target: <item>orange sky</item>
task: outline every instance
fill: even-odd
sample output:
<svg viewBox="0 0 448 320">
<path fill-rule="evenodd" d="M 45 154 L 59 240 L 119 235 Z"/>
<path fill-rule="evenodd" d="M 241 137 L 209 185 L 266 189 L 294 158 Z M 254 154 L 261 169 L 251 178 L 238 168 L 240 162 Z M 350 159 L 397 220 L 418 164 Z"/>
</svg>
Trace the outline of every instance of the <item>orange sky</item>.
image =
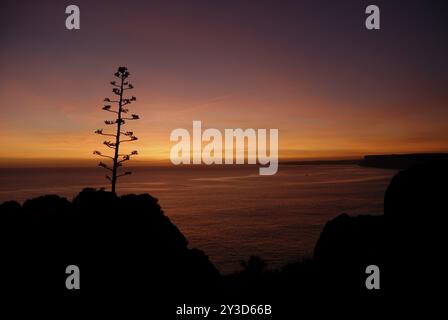
<svg viewBox="0 0 448 320">
<path fill-rule="evenodd" d="M 194 6 L 134 3 L 121 11 L 80 0 L 82 19 L 81 31 L 64 30 L 64 7 L 45 2 L 41 5 L 8 3 L 0 36 L 2 47 L 0 61 L 3 75 L 0 80 L 2 123 L 0 130 L 0 165 L 6 166 L 54 163 L 79 164 L 80 159 L 95 159 L 92 150 L 102 150 L 102 137 L 93 134 L 109 116 L 101 108 L 104 97 L 112 97 L 110 83 L 117 65 L 127 65 L 138 101 L 130 107 L 142 119 L 128 124 L 140 139 L 129 148 L 140 150 L 139 161 L 168 160 L 171 144 L 169 134 L 175 128 L 191 128 L 193 120 L 201 120 L 204 128 L 279 128 L 280 159 L 360 157 L 365 154 L 448 151 L 448 129 L 446 43 L 440 25 L 429 10 L 400 11 L 398 7 L 391 5 L 382 30 L 375 34 L 363 30 L 361 6 L 357 5 L 322 9 L 321 5 L 309 6 L 286 1 L 281 7 L 272 3 L 256 6 L 240 5 L 236 11 L 229 6 L 199 3 Z M 391 17 L 392 13 L 417 22 L 412 27 L 398 23 L 400 16 Z M 120 28 L 114 22 L 120 17 L 124 22 Z M 296 12 L 289 6 L 302 6 Z"/>
</svg>

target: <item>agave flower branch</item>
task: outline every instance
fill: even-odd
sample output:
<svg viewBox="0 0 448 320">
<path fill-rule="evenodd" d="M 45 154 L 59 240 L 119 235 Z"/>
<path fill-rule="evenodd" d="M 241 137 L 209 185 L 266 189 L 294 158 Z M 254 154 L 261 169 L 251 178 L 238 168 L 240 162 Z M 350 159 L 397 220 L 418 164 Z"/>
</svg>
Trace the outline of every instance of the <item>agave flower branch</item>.
<svg viewBox="0 0 448 320">
<path fill-rule="evenodd" d="M 126 67 L 119 67 L 116 73 L 114 74 L 118 81 L 111 81 L 110 83 L 113 87 L 111 92 L 118 96 L 118 100 L 112 100 L 108 98 L 103 99 L 105 104 L 102 110 L 116 114 L 117 118 L 113 120 L 105 120 L 104 123 L 109 126 L 113 126 L 116 125 L 116 134 L 110 133 L 106 133 L 101 129 L 96 130 L 95 133 L 100 135 L 114 137 L 116 141 L 105 141 L 102 143 L 109 148 L 114 150 L 113 156 L 105 155 L 98 151 L 93 152 L 95 155 L 112 160 L 112 166 L 108 165 L 102 162 L 99 163 L 99 166 L 111 172 L 111 176 L 107 175 L 105 176 L 111 183 L 111 189 L 114 194 L 116 191 L 116 186 L 117 178 L 131 174 L 130 170 L 122 173 L 118 173 L 118 167 L 122 167 L 123 163 L 130 160 L 132 156 L 136 155 L 139 153 L 135 150 L 128 154 L 120 154 L 119 151 L 120 144 L 124 142 L 131 142 L 139 139 L 130 131 L 122 131 L 122 126 L 126 124 L 125 120 L 138 120 L 140 116 L 133 114 L 129 117 L 122 117 L 122 114 L 125 114 L 130 110 L 123 107 L 136 101 L 136 96 L 131 96 L 130 98 L 124 97 L 124 91 L 129 90 L 134 88 L 132 84 L 127 80 L 130 74 Z M 116 109 L 109 103 L 117 103 L 118 105 Z M 122 136 L 129 138 L 122 141 Z"/>
</svg>

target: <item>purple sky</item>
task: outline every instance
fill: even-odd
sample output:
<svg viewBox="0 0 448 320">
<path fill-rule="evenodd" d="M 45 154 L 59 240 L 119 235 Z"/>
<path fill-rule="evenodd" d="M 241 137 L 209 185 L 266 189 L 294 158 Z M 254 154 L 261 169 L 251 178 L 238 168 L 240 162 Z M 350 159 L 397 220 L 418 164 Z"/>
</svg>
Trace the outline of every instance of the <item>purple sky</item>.
<svg viewBox="0 0 448 320">
<path fill-rule="evenodd" d="M 92 133 L 108 117 L 101 110 L 103 97 L 110 96 L 110 81 L 117 66 L 128 66 L 138 100 L 132 109 L 143 118 L 131 126 L 141 140 L 133 147 L 141 150 L 142 159 L 167 159 L 171 145 L 169 135 L 174 128 L 190 128 L 193 120 L 201 120 L 206 127 L 222 128 L 278 128 L 280 132 L 280 156 L 284 158 L 306 158 L 359 156 L 368 153 L 432 151 L 448 151 L 447 64 L 448 5 L 446 1 L 374 1 L 381 9 L 381 31 L 369 31 L 364 28 L 365 8 L 372 1 L 63 1 L 16 1 L 2 1 L 0 66 L 3 72 L 0 82 L 0 102 L 3 124 L 0 130 L 0 160 L 3 165 L 13 159 L 87 159 L 92 157 L 91 151 L 101 146 L 101 139 Z M 65 6 L 77 4 L 81 11 L 81 29 L 73 32 L 65 29 Z"/>
</svg>

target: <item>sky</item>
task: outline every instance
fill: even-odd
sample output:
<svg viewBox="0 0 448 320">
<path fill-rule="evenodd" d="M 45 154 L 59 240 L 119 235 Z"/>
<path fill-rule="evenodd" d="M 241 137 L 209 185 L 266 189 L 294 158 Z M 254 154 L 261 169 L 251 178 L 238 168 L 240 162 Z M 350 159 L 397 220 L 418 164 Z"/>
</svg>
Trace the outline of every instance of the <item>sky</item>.
<svg viewBox="0 0 448 320">
<path fill-rule="evenodd" d="M 132 112 L 140 115 L 141 120 L 130 123 L 129 127 L 140 139 L 129 148 L 139 150 L 141 161 L 167 161 L 173 143 L 169 139 L 171 131 L 177 128 L 192 129 L 192 120 L 201 120 L 204 128 L 277 128 L 279 132 L 280 159 L 351 158 L 368 154 L 448 151 L 448 67 L 447 63 L 448 5 L 445 1 L 348 1 L 285 1 L 214 0 L 176 1 L 2 1 L 2 18 L 0 22 L 0 68 L 0 104 L 2 124 L 0 128 L 0 167 L 19 164 L 66 163 L 77 164 L 95 159 L 92 150 L 104 150 L 101 137 L 93 133 L 111 116 L 102 110 L 104 97 L 112 97 L 110 82 L 117 67 L 128 66 L 137 102 L 131 106 Z M 365 28 L 365 7 L 370 4 L 379 5 L 381 12 L 381 30 L 370 31 Z M 65 6 L 78 4 L 81 15 L 81 30 L 65 29 Z"/>
</svg>

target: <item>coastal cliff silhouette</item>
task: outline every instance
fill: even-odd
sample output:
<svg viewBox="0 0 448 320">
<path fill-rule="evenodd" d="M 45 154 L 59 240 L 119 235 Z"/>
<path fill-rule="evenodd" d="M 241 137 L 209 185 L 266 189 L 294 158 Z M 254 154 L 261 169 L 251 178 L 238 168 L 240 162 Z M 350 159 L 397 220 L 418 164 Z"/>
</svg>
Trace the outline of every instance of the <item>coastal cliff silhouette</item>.
<svg viewBox="0 0 448 320">
<path fill-rule="evenodd" d="M 191 301 L 223 303 L 233 301 L 277 303 L 285 310 L 298 301 L 315 300 L 316 305 L 328 298 L 363 297 L 367 299 L 382 299 L 386 292 L 399 292 L 409 295 L 438 281 L 443 273 L 447 239 L 443 217 L 448 211 L 447 192 L 448 162 L 440 160 L 417 165 L 395 174 L 385 193 L 384 214 L 375 216 L 351 216 L 342 214 L 328 222 L 323 229 L 312 257 L 290 264 L 279 270 L 268 270 L 262 258 L 252 257 L 242 264 L 243 271 L 223 277 L 202 250 L 189 248 L 187 239 L 164 213 L 156 199 L 148 194 L 118 196 L 102 190 L 85 189 L 71 201 L 56 195 L 48 195 L 29 200 L 22 205 L 13 201 L 0 204 L 0 245 L 2 253 L 1 269 L 5 279 L 1 289 L 7 288 L 10 295 L 21 295 L 34 292 L 73 298 L 99 296 L 114 296 L 121 299 L 132 297 L 147 299 L 154 296 L 172 304 Z M 74 264 L 81 268 L 81 290 L 66 290 L 65 285 L 65 267 Z M 367 290 L 365 286 L 367 265 L 377 265 L 381 271 L 381 290 Z"/>
<path fill-rule="evenodd" d="M 174 286 L 176 294 L 192 285 L 209 285 L 218 279 L 219 273 L 202 250 L 188 248 L 187 240 L 174 224 L 164 214 L 156 199 L 148 194 L 117 196 L 110 192 L 85 188 L 71 202 L 56 195 L 48 195 L 26 201 L 22 206 L 15 202 L 5 202 L 0 207 L 1 216 L 0 233 L 3 256 L 1 268 L 3 273 L 8 275 L 3 287 L 17 294 L 35 293 L 53 295 L 79 295 L 78 290 L 67 290 L 65 286 L 65 268 L 69 265 L 77 265 L 81 271 L 81 294 L 120 295 L 126 292 L 130 294 L 141 290 L 153 292 L 173 291 Z"/>
</svg>

